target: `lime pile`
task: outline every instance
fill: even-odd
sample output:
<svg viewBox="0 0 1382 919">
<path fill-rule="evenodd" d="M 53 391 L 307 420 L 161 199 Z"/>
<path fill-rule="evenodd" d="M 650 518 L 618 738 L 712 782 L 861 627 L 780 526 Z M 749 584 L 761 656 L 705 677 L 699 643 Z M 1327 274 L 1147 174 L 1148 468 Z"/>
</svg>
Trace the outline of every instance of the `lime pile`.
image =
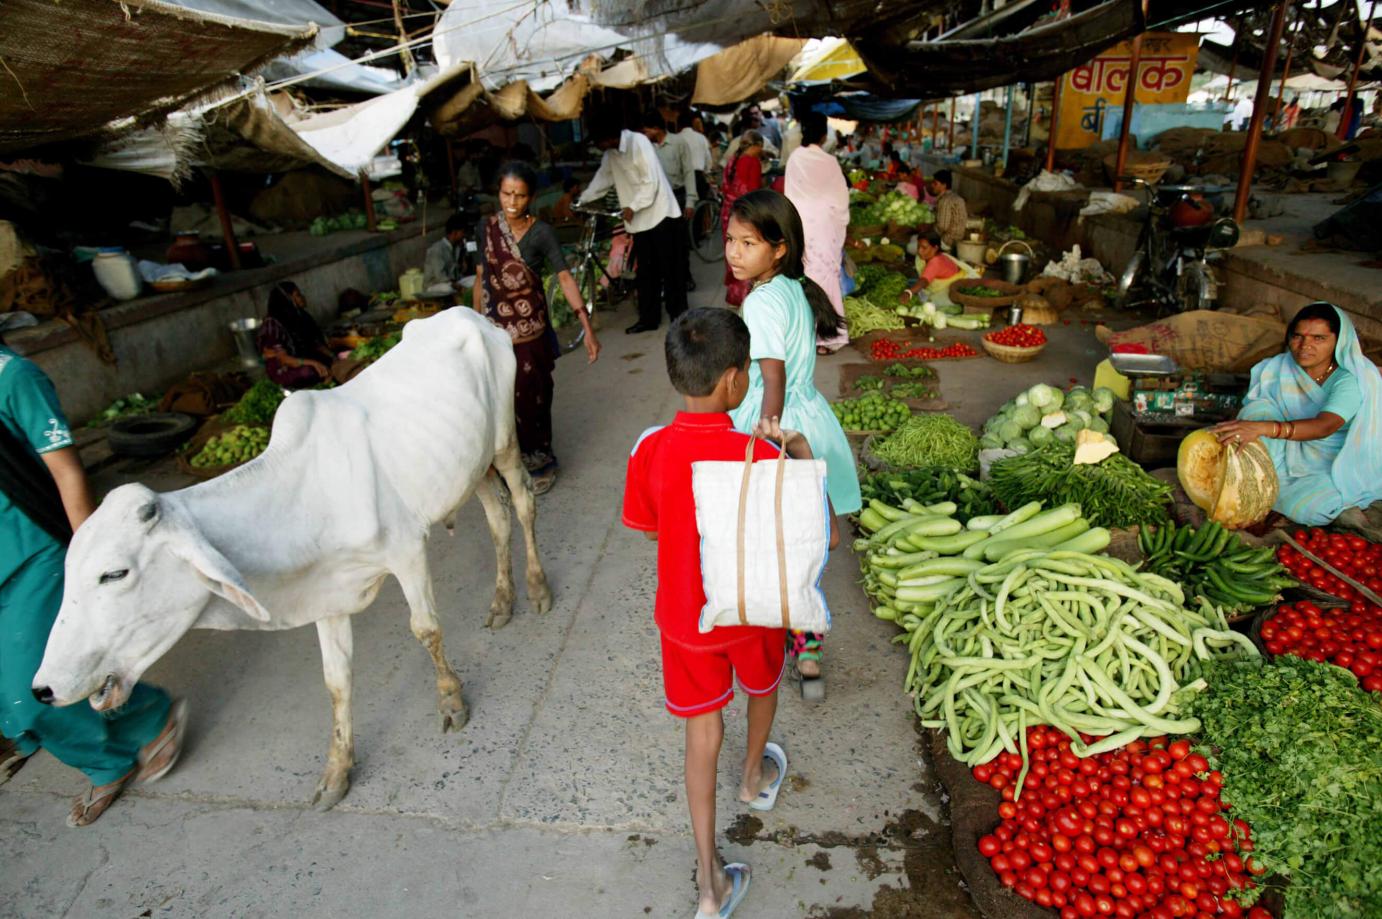
<svg viewBox="0 0 1382 919">
<path fill-rule="evenodd" d="M 905 403 L 875 391 L 855 399 L 843 400 L 832 403 L 831 407 L 844 429 L 857 431 L 892 431 L 911 417 L 911 412 Z"/>
<path fill-rule="evenodd" d="M 254 458 L 264 451 L 268 444 L 270 432 L 266 427 L 239 425 L 210 439 L 190 461 L 191 466 L 198 468 L 212 468 L 242 463 Z"/>
</svg>

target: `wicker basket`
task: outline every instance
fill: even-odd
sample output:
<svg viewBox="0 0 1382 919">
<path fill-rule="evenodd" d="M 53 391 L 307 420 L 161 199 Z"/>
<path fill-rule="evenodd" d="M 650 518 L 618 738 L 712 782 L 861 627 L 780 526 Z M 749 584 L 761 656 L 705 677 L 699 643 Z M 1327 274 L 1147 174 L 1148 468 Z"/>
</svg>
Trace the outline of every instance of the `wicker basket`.
<svg viewBox="0 0 1382 919">
<path fill-rule="evenodd" d="M 1038 346 L 1026 348 L 1013 347 L 995 343 L 986 338 L 981 338 L 982 345 L 989 354 L 1001 362 L 1014 364 L 1027 362 L 1035 359 L 1046 347 L 1045 343 Z"/>
<path fill-rule="evenodd" d="M 1059 312 L 1045 298 L 1035 294 L 1028 293 L 1018 297 L 1014 304 L 1023 310 L 1022 322 L 1031 325 L 1043 325 L 1056 323 L 1059 319 Z"/>
<path fill-rule="evenodd" d="M 949 298 L 955 303 L 969 310 L 987 311 L 1011 305 L 1017 298 L 1025 293 L 1025 288 L 994 278 L 979 278 L 977 279 L 965 279 L 954 282 L 947 291 Z M 967 295 L 957 291 L 958 287 L 983 287 L 1001 291 L 1004 296 L 994 297 L 980 297 Z"/>
<path fill-rule="evenodd" d="M 1130 151 L 1125 162 L 1123 174 L 1155 184 L 1172 165 L 1172 160 L 1168 157 L 1141 151 Z M 1117 153 L 1104 157 L 1103 163 L 1110 182 L 1117 180 Z"/>
</svg>

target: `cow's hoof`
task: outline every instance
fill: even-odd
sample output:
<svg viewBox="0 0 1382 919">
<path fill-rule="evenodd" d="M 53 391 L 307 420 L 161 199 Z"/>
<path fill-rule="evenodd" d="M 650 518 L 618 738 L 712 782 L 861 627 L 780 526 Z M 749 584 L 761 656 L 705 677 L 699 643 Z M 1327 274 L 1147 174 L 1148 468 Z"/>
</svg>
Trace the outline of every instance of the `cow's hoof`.
<svg viewBox="0 0 1382 919">
<path fill-rule="evenodd" d="M 441 715 L 441 728 L 443 734 L 453 731 L 458 731 L 465 727 L 469 719 L 468 708 L 462 703 L 458 709 L 450 712 L 443 711 Z"/>
<path fill-rule="evenodd" d="M 348 792 L 350 785 L 348 778 L 335 781 L 331 781 L 325 777 L 319 782 L 311 802 L 314 808 L 320 811 L 329 810 L 342 800 Z"/>
<path fill-rule="evenodd" d="M 485 623 L 485 627 L 495 631 L 507 625 L 511 618 L 512 614 L 512 606 L 502 607 L 497 603 L 491 607 Z"/>
<path fill-rule="evenodd" d="M 553 603 L 553 596 L 544 575 L 530 581 L 528 587 L 530 600 L 537 614 L 545 614 L 551 610 Z"/>
</svg>

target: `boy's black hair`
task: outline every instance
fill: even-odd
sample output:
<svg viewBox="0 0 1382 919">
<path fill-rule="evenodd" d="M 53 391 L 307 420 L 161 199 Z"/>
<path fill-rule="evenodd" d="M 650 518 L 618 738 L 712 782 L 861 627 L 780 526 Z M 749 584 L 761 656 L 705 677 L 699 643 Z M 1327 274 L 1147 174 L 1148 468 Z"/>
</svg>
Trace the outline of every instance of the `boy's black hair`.
<svg viewBox="0 0 1382 919">
<path fill-rule="evenodd" d="M 469 221 L 466 216 L 459 212 L 455 212 L 449 215 L 445 224 L 444 233 L 448 235 L 456 231 L 464 232 L 467 230 Z"/>
<path fill-rule="evenodd" d="M 951 171 L 947 169 L 942 169 L 935 172 L 933 176 L 933 180 L 945 186 L 947 190 L 953 188 L 953 176 Z"/>
<path fill-rule="evenodd" d="M 664 349 L 669 379 L 676 390 L 685 396 L 700 397 L 711 395 L 725 370 L 746 367 L 750 357 L 750 334 L 747 326 L 737 313 L 726 308 L 690 308 L 673 322 L 666 337 Z"/>
<path fill-rule="evenodd" d="M 667 125 L 666 120 L 659 110 L 654 107 L 643 112 L 639 120 L 639 129 L 655 129 L 660 131 L 667 132 Z"/>
</svg>

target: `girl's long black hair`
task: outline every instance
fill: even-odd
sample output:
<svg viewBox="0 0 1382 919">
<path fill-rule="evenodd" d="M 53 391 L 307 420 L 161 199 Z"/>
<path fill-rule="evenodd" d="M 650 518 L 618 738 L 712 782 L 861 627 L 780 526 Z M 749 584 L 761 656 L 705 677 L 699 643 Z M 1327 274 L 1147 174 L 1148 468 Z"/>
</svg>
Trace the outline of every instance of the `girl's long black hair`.
<svg viewBox="0 0 1382 919">
<path fill-rule="evenodd" d="M 786 246 L 786 253 L 776 266 L 778 273 L 799 282 L 812 310 L 817 338 L 830 339 L 843 328 L 844 321 L 835 310 L 823 289 L 805 274 L 803 262 L 805 244 L 803 227 L 799 213 L 789 199 L 780 193 L 766 188 L 745 194 L 736 200 L 731 211 L 733 217 L 752 226 L 766 242 L 774 246 L 781 244 Z"/>
</svg>

